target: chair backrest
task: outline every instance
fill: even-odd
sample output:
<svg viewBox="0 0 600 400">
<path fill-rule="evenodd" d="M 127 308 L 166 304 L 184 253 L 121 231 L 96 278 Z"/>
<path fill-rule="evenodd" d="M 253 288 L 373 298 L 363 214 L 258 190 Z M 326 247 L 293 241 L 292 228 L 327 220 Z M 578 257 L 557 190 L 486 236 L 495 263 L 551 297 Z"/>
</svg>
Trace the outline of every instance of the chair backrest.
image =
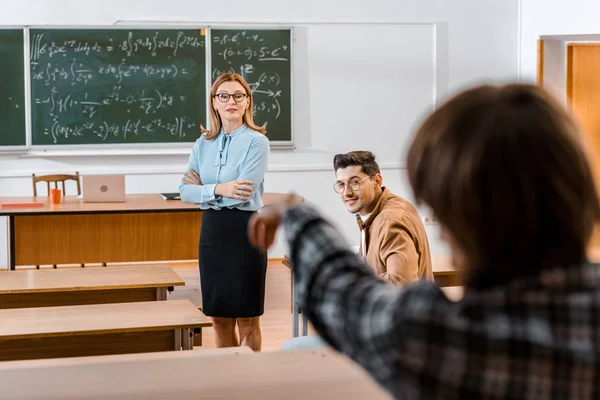
<svg viewBox="0 0 600 400">
<path fill-rule="evenodd" d="M 62 186 L 62 194 L 66 195 L 65 181 L 70 180 L 76 181 L 77 187 L 77 196 L 81 195 L 81 186 L 79 176 L 79 172 L 76 172 L 75 175 L 62 174 L 37 176 L 34 174 L 32 174 L 33 188 L 33 195 L 37 197 L 37 183 L 41 181 L 46 182 L 47 186 L 48 193 L 50 193 L 51 183 L 54 183 L 54 188 L 58 188 L 58 183 L 60 182 Z"/>
</svg>

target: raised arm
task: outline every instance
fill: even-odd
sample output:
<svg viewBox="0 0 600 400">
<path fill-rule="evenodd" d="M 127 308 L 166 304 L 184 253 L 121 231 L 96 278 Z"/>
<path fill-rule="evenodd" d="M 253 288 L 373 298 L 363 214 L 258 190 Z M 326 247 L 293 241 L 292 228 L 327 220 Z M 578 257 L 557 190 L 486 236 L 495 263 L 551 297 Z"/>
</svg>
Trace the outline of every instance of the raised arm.
<svg viewBox="0 0 600 400">
<path fill-rule="evenodd" d="M 200 180 L 199 184 L 185 184 L 182 177 L 179 188 L 180 195 L 183 202 L 195 204 L 208 204 L 215 203 L 217 199 L 214 192 L 216 184 L 210 184 L 204 185 Z M 199 172 L 199 158 L 197 145 L 195 144 L 189 157 L 186 172 L 194 171 Z"/>
<path fill-rule="evenodd" d="M 385 387 L 397 394 L 402 390 L 399 374 L 410 364 L 414 366 L 427 361 L 427 353 L 420 344 L 435 328 L 435 321 L 448 314 L 450 303 L 433 283 L 420 283 L 405 289 L 386 283 L 374 275 L 371 268 L 352 252 L 336 230 L 313 209 L 294 200 L 294 196 L 288 196 L 285 200 L 265 208 L 251 217 L 248 227 L 250 243 L 264 251 L 273 245 L 278 227 L 283 224 L 290 250 L 299 305 L 322 338 L 335 348 L 354 359 Z"/>
<path fill-rule="evenodd" d="M 386 283 L 374 276 L 372 269 L 350 250 L 337 231 L 311 208 L 305 205 L 297 205 L 290 208 L 284 215 L 282 221 L 290 248 L 295 277 L 295 287 L 297 291 L 301 309 L 305 312 L 315 328 L 322 338 L 335 348 L 356 360 L 384 385 L 390 385 L 390 379 L 399 362 L 402 352 L 402 331 L 403 289 Z"/>
</svg>

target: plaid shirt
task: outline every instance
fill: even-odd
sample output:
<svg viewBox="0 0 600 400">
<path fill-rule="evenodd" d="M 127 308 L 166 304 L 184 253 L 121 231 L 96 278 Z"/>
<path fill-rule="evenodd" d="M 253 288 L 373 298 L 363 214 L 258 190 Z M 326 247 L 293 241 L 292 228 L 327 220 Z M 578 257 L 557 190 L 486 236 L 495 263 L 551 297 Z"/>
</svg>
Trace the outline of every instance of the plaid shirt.
<svg viewBox="0 0 600 400">
<path fill-rule="evenodd" d="M 296 205 L 285 213 L 283 223 L 290 248 L 300 305 L 322 338 L 335 348 L 354 359 L 397 398 L 410 399 L 424 398 L 429 399 L 585 399 L 600 398 L 600 268 L 596 265 L 584 265 L 548 270 L 533 278 L 519 280 L 503 287 L 480 291 L 468 290 L 460 303 L 451 302 L 436 285 L 430 282 L 421 282 L 404 289 L 387 284 L 377 279 L 366 264 L 353 254 L 337 232 L 312 209 L 305 205 Z"/>
</svg>

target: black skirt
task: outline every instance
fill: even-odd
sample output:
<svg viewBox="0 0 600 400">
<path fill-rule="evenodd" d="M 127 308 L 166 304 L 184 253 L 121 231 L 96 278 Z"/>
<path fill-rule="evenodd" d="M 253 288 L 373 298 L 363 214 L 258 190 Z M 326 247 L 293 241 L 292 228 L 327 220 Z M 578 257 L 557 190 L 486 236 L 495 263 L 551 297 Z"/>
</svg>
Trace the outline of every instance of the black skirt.
<svg viewBox="0 0 600 400">
<path fill-rule="evenodd" d="M 209 209 L 203 212 L 200 236 L 199 251 L 199 263 L 203 313 L 208 316 L 234 318 L 244 318 L 261 316 L 264 312 L 265 285 L 267 262 L 267 255 L 249 244 L 247 227 L 249 219 L 254 212 L 224 208 L 220 210 Z"/>
</svg>

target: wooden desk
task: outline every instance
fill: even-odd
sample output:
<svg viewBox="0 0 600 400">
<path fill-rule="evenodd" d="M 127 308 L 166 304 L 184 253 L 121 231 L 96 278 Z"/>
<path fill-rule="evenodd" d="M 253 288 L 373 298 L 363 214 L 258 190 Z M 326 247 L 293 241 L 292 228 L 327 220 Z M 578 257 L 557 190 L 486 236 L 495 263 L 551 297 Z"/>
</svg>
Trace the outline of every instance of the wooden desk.
<svg viewBox="0 0 600 400">
<path fill-rule="evenodd" d="M 450 255 L 441 254 L 432 255 L 432 267 L 434 278 L 437 284 L 442 287 L 449 286 L 459 286 L 463 284 L 460 280 L 460 277 L 453 265 L 452 260 Z"/>
<path fill-rule="evenodd" d="M 392 399 L 389 395 L 368 376 L 364 370 L 347 358 L 327 349 L 281 352 L 203 356 L 201 351 L 153 354 L 138 358 L 123 356 L 17 362 L 0 362 L 0 392 L 5 400 L 28 400 L 121 399 L 125 400 L 204 399 L 284 399 L 288 400 L 353 399 L 369 400 Z"/>
<path fill-rule="evenodd" d="M 188 300 L 162 301 L 34 308 L 0 310 L 0 361 L 129 353 L 135 353 L 192 349 L 193 329 L 211 325 L 211 321 Z"/>
<path fill-rule="evenodd" d="M 27 208 L 0 207 L 0 216 L 9 216 L 9 269 L 14 270 L 16 265 L 69 264 L 123 262 L 143 262 L 197 259 L 202 213 L 198 205 L 184 203 L 178 200 L 164 201 L 159 194 L 127 195 L 125 203 L 85 203 L 73 196 L 65 196 L 59 205 L 50 205 L 45 197 L 0 197 L 0 203 L 14 203 L 45 202 L 44 206 Z M 284 194 L 266 193 L 264 197 L 265 206 L 277 202 Z"/>
<path fill-rule="evenodd" d="M 173 269 L 165 265 L 158 266 L 133 266 L 98 268 L 69 268 L 53 270 L 40 270 L 6 271 L 0 272 L 0 309 L 96 304 L 120 303 L 163 300 L 167 300 L 167 287 L 184 286 L 185 282 Z"/>
<path fill-rule="evenodd" d="M 433 271 L 435 280 L 440 286 L 461 286 L 463 283 L 459 271 L 457 271 L 453 265 L 452 260 L 450 255 L 438 254 L 432 256 Z M 587 252 L 588 258 L 593 262 L 600 262 L 600 247 L 593 243 L 588 247 Z M 598 226 L 594 233 L 600 242 L 600 229 Z"/>
</svg>

